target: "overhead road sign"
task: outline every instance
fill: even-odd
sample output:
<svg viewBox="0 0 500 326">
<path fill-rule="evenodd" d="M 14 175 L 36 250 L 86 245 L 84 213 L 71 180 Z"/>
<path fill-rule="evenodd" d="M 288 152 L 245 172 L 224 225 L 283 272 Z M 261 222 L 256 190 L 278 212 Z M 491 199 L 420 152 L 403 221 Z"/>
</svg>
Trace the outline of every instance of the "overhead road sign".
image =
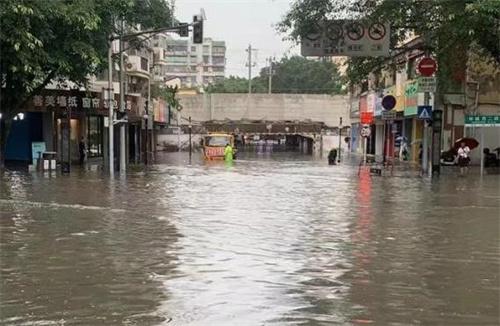
<svg viewBox="0 0 500 326">
<path fill-rule="evenodd" d="M 353 20 L 332 20 L 319 23 L 312 27 L 310 31 L 301 38 L 301 54 L 304 56 L 317 56 L 321 57 L 328 56 L 344 56 L 355 57 L 366 56 L 370 57 L 389 56 L 390 34 L 390 24 L 382 22 L 369 22 Z"/>
<path fill-rule="evenodd" d="M 417 118 L 421 120 L 432 120 L 432 106 L 428 106 L 424 105 L 425 106 L 418 106 L 417 109 Z"/>
</svg>

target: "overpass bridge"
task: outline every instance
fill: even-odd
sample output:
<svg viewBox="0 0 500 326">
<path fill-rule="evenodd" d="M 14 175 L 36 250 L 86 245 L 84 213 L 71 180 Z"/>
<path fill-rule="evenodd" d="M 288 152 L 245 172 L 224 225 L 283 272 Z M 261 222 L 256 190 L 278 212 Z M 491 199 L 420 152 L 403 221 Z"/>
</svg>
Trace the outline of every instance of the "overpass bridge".
<svg viewBox="0 0 500 326">
<path fill-rule="evenodd" d="M 175 132 L 159 130 L 157 144 L 161 147 L 163 141 L 168 146 L 181 146 L 186 143 L 183 139 L 188 131 L 188 122 L 190 117 L 194 127 L 194 134 L 200 134 L 210 132 L 227 132 L 251 139 L 255 137 L 259 139 L 287 139 L 288 143 L 295 144 L 303 151 L 309 153 L 327 151 L 333 146 L 338 147 L 340 121 L 342 117 L 342 124 L 341 137 L 347 137 L 350 124 L 350 109 L 348 96 L 334 96 L 323 94 L 200 94 L 196 95 L 180 95 L 179 100 L 183 109 L 179 112 L 173 112 L 173 122 L 177 121 L 181 135 L 175 136 Z"/>
</svg>

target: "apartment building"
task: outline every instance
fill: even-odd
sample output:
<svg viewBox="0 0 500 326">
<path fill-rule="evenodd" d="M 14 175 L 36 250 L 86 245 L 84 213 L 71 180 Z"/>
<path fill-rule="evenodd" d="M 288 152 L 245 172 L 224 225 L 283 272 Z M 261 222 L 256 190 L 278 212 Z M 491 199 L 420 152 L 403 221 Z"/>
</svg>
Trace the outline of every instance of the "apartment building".
<svg viewBox="0 0 500 326">
<path fill-rule="evenodd" d="M 154 60 L 154 80 L 161 83 L 176 77 L 180 79 L 182 88 L 195 88 L 202 92 L 203 87 L 215 82 L 224 78 L 226 60 L 225 56 L 226 50 L 225 42 L 212 40 L 211 38 L 205 38 L 203 44 L 193 44 L 191 39 L 176 39 L 169 35 L 165 34 L 160 34 L 155 36 L 153 40 Z"/>
</svg>

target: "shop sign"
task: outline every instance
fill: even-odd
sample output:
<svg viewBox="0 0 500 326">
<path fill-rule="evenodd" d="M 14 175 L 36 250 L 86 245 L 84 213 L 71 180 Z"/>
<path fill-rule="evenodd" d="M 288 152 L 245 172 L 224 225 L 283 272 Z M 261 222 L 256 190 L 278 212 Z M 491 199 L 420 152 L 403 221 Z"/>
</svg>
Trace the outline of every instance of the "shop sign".
<svg viewBox="0 0 500 326">
<path fill-rule="evenodd" d="M 87 109 L 99 109 L 100 105 L 100 98 L 92 97 L 67 96 L 63 95 L 34 95 L 32 104 L 35 109 L 40 110 L 46 108 L 56 108 L 54 107 L 76 109 L 80 108 Z"/>
<path fill-rule="evenodd" d="M 102 111 L 100 112 L 109 110 L 109 101 L 101 100 L 100 93 L 95 93 L 68 91 L 60 91 L 45 90 L 43 94 L 38 94 L 33 97 L 31 102 L 28 102 L 26 110 L 43 111 L 51 109 L 70 109 L 74 111 Z M 133 96 L 127 96 L 125 106 L 126 110 L 133 113 L 137 110 L 137 98 Z M 116 97 L 113 101 L 113 107 L 116 111 L 119 106 L 119 102 Z"/>
<path fill-rule="evenodd" d="M 482 127 L 500 127 L 500 116 L 493 116 L 489 115 L 487 116 L 471 116 L 467 115 L 466 117 L 465 115 L 465 125 L 469 126 Z"/>
<path fill-rule="evenodd" d="M 360 115 L 360 120 L 362 124 L 368 125 L 373 123 L 373 113 L 371 112 L 361 112 Z"/>
<path fill-rule="evenodd" d="M 418 96 L 418 82 L 414 80 L 406 83 L 405 90 L 405 103 L 404 116 L 410 116 L 415 115 L 417 114 Z"/>
<path fill-rule="evenodd" d="M 367 112 L 368 110 L 367 101 L 367 97 L 368 96 L 364 95 L 360 97 L 359 102 L 359 111 L 362 112 Z"/>
<path fill-rule="evenodd" d="M 369 93 L 367 97 L 367 112 L 375 112 L 376 107 L 376 103 L 377 95 L 374 93 Z"/>
<path fill-rule="evenodd" d="M 165 101 L 160 99 L 161 100 L 154 100 L 153 104 L 154 106 L 154 121 L 157 122 L 166 122 L 167 118 L 167 112 L 166 103 Z"/>
</svg>

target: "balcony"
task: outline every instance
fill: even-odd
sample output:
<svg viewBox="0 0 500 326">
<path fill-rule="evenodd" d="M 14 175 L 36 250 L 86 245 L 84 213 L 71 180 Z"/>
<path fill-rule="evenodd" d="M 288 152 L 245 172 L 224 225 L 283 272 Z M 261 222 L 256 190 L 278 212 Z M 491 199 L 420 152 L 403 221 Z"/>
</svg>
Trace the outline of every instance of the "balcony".
<svg viewBox="0 0 500 326">
<path fill-rule="evenodd" d="M 128 61 L 126 64 L 126 71 L 128 75 L 148 79 L 150 78 L 149 65 L 149 60 L 146 58 L 138 56 L 132 55 L 133 56 L 129 56 Z"/>
</svg>

